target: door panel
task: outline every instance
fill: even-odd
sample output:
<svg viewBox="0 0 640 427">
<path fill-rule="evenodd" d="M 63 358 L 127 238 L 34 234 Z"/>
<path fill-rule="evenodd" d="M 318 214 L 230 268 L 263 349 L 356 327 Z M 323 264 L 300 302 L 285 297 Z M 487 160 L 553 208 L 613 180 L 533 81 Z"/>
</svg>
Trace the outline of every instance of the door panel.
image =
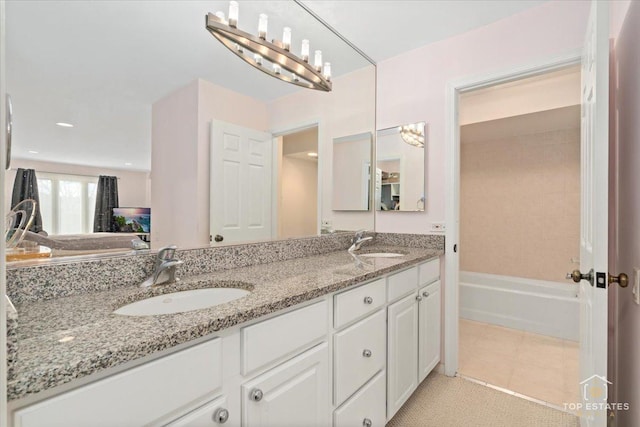
<svg viewBox="0 0 640 427">
<path fill-rule="evenodd" d="M 609 2 L 592 1 L 591 10 L 582 59 L 581 177 L 581 263 L 580 268 L 582 273 L 595 272 L 591 283 L 587 280 L 580 281 L 580 327 L 580 394 L 582 401 L 581 426 L 606 427 L 606 408 L 597 404 L 607 403 L 607 314 L 608 294 L 607 290 L 608 258 L 608 207 L 609 95 L 609 43 L 608 36 Z"/>
</svg>

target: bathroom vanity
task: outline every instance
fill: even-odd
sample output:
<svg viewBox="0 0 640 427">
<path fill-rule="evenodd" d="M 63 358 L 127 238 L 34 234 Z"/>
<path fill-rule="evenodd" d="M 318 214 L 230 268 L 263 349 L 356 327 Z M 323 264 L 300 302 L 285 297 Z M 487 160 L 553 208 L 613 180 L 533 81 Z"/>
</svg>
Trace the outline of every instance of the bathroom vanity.
<svg viewBox="0 0 640 427">
<path fill-rule="evenodd" d="M 166 292 L 212 286 L 231 286 L 240 283 L 253 285 L 248 296 L 211 308 L 184 313 L 137 317 L 112 314 L 117 307 L 140 297 L 140 289 L 128 287 L 17 305 L 26 322 L 20 341 L 16 377 L 9 382 L 13 427 L 86 425 L 123 426 L 157 425 L 190 426 L 226 424 L 240 426 L 385 425 L 440 360 L 440 248 L 384 247 L 365 248 L 364 252 L 400 252 L 403 256 L 392 258 L 374 257 L 353 259 L 345 250 L 204 274 L 184 279 L 181 283 L 167 286 Z"/>
</svg>

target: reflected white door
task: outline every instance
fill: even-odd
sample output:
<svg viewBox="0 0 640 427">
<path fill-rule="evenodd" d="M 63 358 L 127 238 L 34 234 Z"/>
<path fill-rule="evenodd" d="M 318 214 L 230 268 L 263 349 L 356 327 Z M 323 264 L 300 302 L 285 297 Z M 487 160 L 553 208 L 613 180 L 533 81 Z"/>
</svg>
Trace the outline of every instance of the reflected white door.
<svg viewBox="0 0 640 427">
<path fill-rule="evenodd" d="M 271 205 L 272 177 L 272 136 L 267 133 L 219 121 L 212 121 L 210 136 L 210 232 L 213 238 L 221 235 L 223 243 L 269 239 L 272 235 Z"/>
<path fill-rule="evenodd" d="M 592 1 L 591 10 L 586 36 L 582 61 L 582 109 L 581 132 L 581 263 L 580 267 L 583 274 L 593 272 L 592 281 L 580 280 L 580 382 L 580 394 L 582 401 L 581 426 L 606 427 L 607 414 L 606 406 L 600 404 L 607 402 L 607 370 L 608 238 L 608 175 L 609 125 L 608 121 L 609 77 L 608 2 Z"/>
</svg>

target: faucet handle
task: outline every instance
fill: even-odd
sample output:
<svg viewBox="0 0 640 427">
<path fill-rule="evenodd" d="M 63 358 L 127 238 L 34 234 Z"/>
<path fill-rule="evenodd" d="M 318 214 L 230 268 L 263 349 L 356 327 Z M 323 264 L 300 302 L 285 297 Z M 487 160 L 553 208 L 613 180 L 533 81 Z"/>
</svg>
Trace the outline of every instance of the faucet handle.
<svg viewBox="0 0 640 427">
<path fill-rule="evenodd" d="M 367 231 L 366 229 L 360 229 L 356 231 L 355 236 L 356 239 L 361 239 Z"/>
<path fill-rule="evenodd" d="M 175 252 L 178 246 L 174 245 L 170 245 L 162 248 L 158 251 L 157 255 L 157 259 L 160 260 L 169 260 L 174 259 Z"/>
</svg>

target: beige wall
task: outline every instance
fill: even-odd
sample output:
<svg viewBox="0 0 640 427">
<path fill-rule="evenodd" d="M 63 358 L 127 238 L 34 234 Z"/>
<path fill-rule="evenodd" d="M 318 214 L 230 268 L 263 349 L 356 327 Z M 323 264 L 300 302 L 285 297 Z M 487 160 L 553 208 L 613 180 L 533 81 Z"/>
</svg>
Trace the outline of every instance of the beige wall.
<svg viewBox="0 0 640 427">
<path fill-rule="evenodd" d="M 282 159 L 281 172 L 281 201 L 279 213 L 279 237 L 284 238 L 309 236 L 318 234 L 317 211 L 318 213 L 317 202 L 318 165 L 315 161 L 297 158 L 285 155 Z"/>
<path fill-rule="evenodd" d="M 560 282 L 565 280 L 566 273 L 574 268 L 570 258 L 579 258 L 580 188 L 580 147 L 579 128 L 575 128 L 504 137 L 496 132 L 496 138 L 483 141 L 466 142 L 462 139 L 461 152 L 461 221 L 460 226 L 461 270 L 513 276 Z M 512 119 L 494 120 L 497 127 Z"/>
</svg>

